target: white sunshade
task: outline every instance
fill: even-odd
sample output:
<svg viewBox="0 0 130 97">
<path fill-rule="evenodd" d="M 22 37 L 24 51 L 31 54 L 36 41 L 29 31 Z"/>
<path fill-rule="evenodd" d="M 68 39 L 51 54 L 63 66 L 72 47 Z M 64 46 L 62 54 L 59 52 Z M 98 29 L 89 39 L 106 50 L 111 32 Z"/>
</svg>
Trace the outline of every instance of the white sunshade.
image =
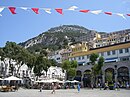
<svg viewBox="0 0 130 97">
<path fill-rule="evenodd" d="M 50 80 L 39 80 L 34 82 L 41 83 L 52 83 L 52 81 Z"/>
<path fill-rule="evenodd" d="M 70 82 L 72 83 L 78 83 L 80 81 L 74 80 L 72 81 Z"/>
<path fill-rule="evenodd" d="M 39 80 L 34 82 L 43 83 L 52 83 L 55 82 L 62 83 L 64 82 L 57 79 L 51 79 L 49 80 Z"/>
<path fill-rule="evenodd" d="M 64 81 L 67 83 L 71 83 L 73 81 L 68 80 Z"/>
<path fill-rule="evenodd" d="M 80 81 L 74 80 L 72 81 L 68 80 L 64 82 L 69 83 L 78 83 Z"/>
<path fill-rule="evenodd" d="M 2 80 L 23 80 L 14 76 L 11 76 Z"/>
<path fill-rule="evenodd" d="M 3 80 L 1 77 L 0 80 Z"/>
</svg>

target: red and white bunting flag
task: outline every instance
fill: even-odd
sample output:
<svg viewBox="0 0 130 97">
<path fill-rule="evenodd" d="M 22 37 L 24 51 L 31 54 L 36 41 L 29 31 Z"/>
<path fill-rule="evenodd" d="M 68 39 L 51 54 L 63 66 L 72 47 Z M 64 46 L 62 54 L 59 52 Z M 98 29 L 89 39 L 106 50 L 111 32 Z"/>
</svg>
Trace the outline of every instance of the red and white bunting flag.
<svg viewBox="0 0 130 97">
<path fill-rule="evenodd" d="M 130 16 L 130 14 L 127 14 L 127 16 Z"/>
<path fill-rule="evenodd" d="M 15 10 L 17 9 L 14 7 L 8 7 L 10 11 L 12 14 L 16 14 Z"/>
<path fill-rule="evenodd" d="M 73 11 L 77 9 L 79 7 L 75 6 L 70 6 L 72 7 L 68 8 L 68 10 L 72 10 Z"/>
<path fill-rule="evenodd" d="M 91 10 L 79 10 L 79 12 L 87 13 Z"/>
<path fill-rule="evenodd" d="M 89 11 L 92 13 L 97 15 L 103 12 L 101 11 L 103 10 L 95 10 L 93 11 Z"/>
<path fill-rule="evenodd" d="M 0 7 L 0 13 L 4 10 L 4 7 Z M 2 14 L 0 14 L 0 16 L 2 16 Z"/>
<path fill-rule="evenodd" d="M 59 13 L 63 15 L 63 12 L 62 8 L 56 8 L 55 10 Z"/>
<path fill-rule="evenodd" d="M 37 14 L 39 14 L 39 11 L 38 13 L 39 9 L 40 8 L 30 8 Z"/>
<path fill-rule="evenodd" d="M 127 18 L 122 14 L 120 13 L 116 13 L 116 15 L 120 16 L 125 19 Z"/>
<path fill-rule="evenodd" d="M 0 14 L 4 9 L 6 7 L 0 7 Z"/>
<path fill-rule="evenodd" d="M 26 11 L 28 8 L 26 7 L 19 7 L 22 9 Z"/>
<path fill-rule="evenodd" d="M 112 12 L 103 12 L 108 15 L 112 15 Z"/>
<path fill-rule="evenodd" d="M 43 8 L 43 10 L 47 13 L 51 14 L 51 9 L 49 8 Z"/>
</svg>

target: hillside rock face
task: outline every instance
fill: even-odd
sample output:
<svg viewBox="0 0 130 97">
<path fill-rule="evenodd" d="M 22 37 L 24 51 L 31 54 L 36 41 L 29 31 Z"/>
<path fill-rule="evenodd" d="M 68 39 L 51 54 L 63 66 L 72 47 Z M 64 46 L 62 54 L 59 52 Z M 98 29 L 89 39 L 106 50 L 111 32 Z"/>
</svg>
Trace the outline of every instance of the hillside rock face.
<svg viewBox="0 0 130 97">
<path fill-rule="evenodd" d="M 81 26 L 75 25 L 63 25 L 61 26 L 52 28 L 45 32 L 44 32 L 41 34 L 35 37 L 24 42 L 19 44 L 20 45 L 28 49 L 30 49 L 34 51 L 40 49 L 44 49 L 42 48 L 46 49 L 48 48 L 52 50 L 57 50 L 62 48 L 66 48 L 67 47 L 69 43 L 73 43 L 77 42 L 82 41 L 85 39 L 85 41 L 91 41 L 91 36 L 93 40 L 93 38 L 96 34 L 97 33 L 101 35 L 101 38 L 107 37 L 114 34 L 122 36 L 122 34 L 127 33 L 125 34 L 130 33 L 130 29 L 123 30 L 110 33 L 100 32 L 99 32 L 92 30 L 87 29 Z"/>
<path fill-rule="evenodd" d="M 41 34 L 35 37 L 24 42 L 19 44 L 20 45 L 26 48 L 32 47 L 38 45 L 36 46 L 40 45 L 41 46 L 42 44 L 42 47 L 49 47 L 53 46 L 55 49 L 59 49 L 67 45 L 69 44 L 67 43 L 75 42 L 76 38 L 82 36 L 86 36 L 84 35 L 91 34 L 88 32 L 95 33 L 95 31 L 89 30 L 81 26 L 73 25 L 65 25 L 61 26 L 52 28 L 45 32 L 44 32 Z"/>
</svg>

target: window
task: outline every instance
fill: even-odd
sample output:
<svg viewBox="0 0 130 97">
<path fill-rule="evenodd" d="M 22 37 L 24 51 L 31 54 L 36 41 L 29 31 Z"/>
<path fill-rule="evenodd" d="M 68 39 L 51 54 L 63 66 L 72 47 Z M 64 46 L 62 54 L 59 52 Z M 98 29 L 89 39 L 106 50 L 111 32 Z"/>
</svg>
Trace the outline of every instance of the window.
<svg viewBox="0 0 130 97">
<path fill-rule="evenodd" d="M 107 53 L 108 57 L 110 55 L 110 51 L 108 51 Z"/>
<path fill-rule="evenodd" d="M 129 59 L 129 57 L 124 57 L 119 59 L 122 61 L 128 61 Z"/>
<path fill-rule="evenodd" d="M 57 60 L 60 60 L 60 57 L 58 57 Z"/>
<path fill-rule="evenodd" d="M 84 56 L 82 56 L 82 61 L 84 58 Z"/>
<path fill-rule="evenodd" d="M 90 57 L 90 55 L 87 55 L 87 59 L 91 58 Z"/>
<path fill-rule="evenodd" d="M 104 56 L 104 52 L 101 52 L 101 56 Z"/>
<path fill-rule="evenodd" d="M 123 49 L 120 49 L 119 52 L 120 54 L 123 53 Z"/>
<path fill-rule="evenodd" d="M 81 60 L 81 57 L 79 55 L 79 60 Z"/>
<path fill-rule="evenodd" d="M 129 51 L 129 49 L 127 47 L 125 50 L 125 53 L 128 53 Z"/>
<path fill-rule="evenodd" d="M 116 53 L 114 49 L 112 52 L 112 55 L 116 55 L 114 54 Z"/>
</svg>

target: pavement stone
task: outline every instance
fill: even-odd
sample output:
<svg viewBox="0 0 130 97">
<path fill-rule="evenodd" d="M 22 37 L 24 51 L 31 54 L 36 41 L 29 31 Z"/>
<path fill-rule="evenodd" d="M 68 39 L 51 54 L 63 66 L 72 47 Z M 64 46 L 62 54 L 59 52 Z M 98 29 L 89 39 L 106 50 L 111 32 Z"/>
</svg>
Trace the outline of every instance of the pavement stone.
<svg viewBox="0 0 130 97">
<path fill-rule="evenodd" d="M 105 90 L 93 89 L 95 90 L 87 89 L 80 89 L 82 90 L 78 93 L 77 89 L 62 89 L 56 90 L 56 93 L 55 94 L 51 94 L 51 91 L 53 90 L 42 90 L 42 92 L 39 91 L 41 90 L 35 89 L 19 89 L 18 91 L 14 92 L 0 92 L 0 97 L 130 97 L 130 90 L 121 89 L 119 90 Z"/>
</svg>

